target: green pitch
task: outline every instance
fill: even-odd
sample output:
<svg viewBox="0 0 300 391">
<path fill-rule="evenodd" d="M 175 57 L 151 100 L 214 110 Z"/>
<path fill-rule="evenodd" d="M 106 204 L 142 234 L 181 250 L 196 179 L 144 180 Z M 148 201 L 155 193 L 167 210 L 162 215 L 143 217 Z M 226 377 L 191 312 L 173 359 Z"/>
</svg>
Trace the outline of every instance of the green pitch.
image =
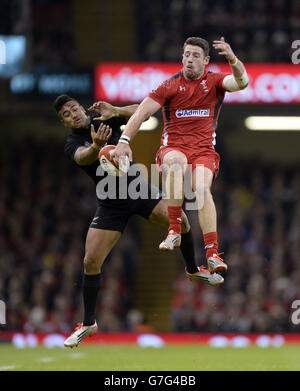
<svg viewBox="0 0 300 391">
<path fill-rule="evenodd" d="M 73 349 L 57 348 L 50 349 L 42 347 L 19 349 L 3 342 L 0 346 L 0 371 L 125 371 L 234 371 L 300 371 L 300 346 L 289 346 L 262 348 L 253 346 L 246 348 L 214 348 L 200 345 L 196 346 L 167 346 L 160 348 L 143 348 L 135 346 L 107 346 L 95 345 L 91 346 L 83 345 Z"/>
</svg>

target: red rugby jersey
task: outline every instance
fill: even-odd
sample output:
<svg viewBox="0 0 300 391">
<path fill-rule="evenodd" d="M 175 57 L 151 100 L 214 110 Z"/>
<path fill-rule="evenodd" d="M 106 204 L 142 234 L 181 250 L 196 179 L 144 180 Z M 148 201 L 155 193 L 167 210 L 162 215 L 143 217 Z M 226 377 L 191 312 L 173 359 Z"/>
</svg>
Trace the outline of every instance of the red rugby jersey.
<svg viewBox="0 0 300 391">
<path fill-rule="evenodd" d="M 227 73 L 214 73 L 206 71 L 200 79 L 194 80 L 186 80 L 181 70 L 169 79 L 163 82 L 154 90 L 150 92 L 148 96 L 156 101 L 162 106 L 164 121 L 164 128 L 161 140 L 161 144 L 165 146 L 183 146 L 195 148 L 200 148 L 205 147 L 214 148 L 215 143 L 217 122 L 223 100 L 226 92 L 222 86 L 222 82 Z"/>
</svg>

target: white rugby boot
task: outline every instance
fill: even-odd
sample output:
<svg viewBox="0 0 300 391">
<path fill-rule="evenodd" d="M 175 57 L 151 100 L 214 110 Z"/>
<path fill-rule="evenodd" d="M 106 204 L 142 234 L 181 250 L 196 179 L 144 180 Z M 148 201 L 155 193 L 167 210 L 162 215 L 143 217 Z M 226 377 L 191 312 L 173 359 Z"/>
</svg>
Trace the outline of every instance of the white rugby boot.
<svg viewBox="0 0 300 391">
<path fill-rule="evenodd" d="M 219 255 L 224 254 L 222 253 L 217 253 L 207 259 L 208 268 L 211 274 L 212 273 L 219 273 L 226 272 L 228 268 L 228 266 L 227 265 Z"/>
<path fill-rule="evenodd" d="M 71 347 L 69 348 L 77 347 L 80 342 L 85 338 L 89 336 L 95 335 L 98 331 L 98 327 L 96 321 L 93 325 L 89 326 L 83 326 L 83 323 L 78 323 L 77 326 L 72 334 L 65 340 L 64 345 L 66 347 Z"/>
<path fill-rule="evenodd" d="M 165 251 L 170 251 L 174 250 L 174 248 L 180 247 L 181 241 L 181 235 L 179 234 L 175 234 L 173 230 L 168 231 L 168 235 L 164 241 L 160 243 L 159 248 L 160 250 Z"/>
<path fill-rule="evenodd" d="M 199 271 L 195 273 L 189 273 L 186 269 L 185 272 L 187 277 L 191 280 L 200 280 L 206 282 L 211 285 L 218 285 L 223 283 L 224 279 L 220 274 L 216 273 L 210 273 L 203 265 L 199 267 L 198 266 Z"/>
</svg>

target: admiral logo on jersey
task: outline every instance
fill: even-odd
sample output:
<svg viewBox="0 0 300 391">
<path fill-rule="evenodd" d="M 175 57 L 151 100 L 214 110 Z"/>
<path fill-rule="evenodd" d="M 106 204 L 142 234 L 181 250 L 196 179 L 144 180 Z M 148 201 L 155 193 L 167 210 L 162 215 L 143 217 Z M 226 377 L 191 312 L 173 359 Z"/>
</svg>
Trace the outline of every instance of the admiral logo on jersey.
<svg viewBox="0 0 300 391">
<path fill-rule="evenodd" d="M 210 109 L 200 109 L 196 110 L 190 109 L 177 109 L 176 112 L 176 116 L 177 118 L 188 117 L 209 117 L 210 113 Z"/>
</svg>

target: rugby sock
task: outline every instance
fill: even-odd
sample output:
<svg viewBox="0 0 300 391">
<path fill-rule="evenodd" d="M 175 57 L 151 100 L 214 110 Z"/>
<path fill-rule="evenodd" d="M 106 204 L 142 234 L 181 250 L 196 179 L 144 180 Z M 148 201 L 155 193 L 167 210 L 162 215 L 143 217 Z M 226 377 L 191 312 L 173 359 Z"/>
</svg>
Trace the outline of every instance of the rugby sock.
<svg viewBox="0 0 300 391">
<path fill-rule="evenodd" d="M 182 207 L 180 206 L 170 206 L 168 207 L 169 225 L 169 231 L 173 229 L 174 233 L 179 234 L 181 233 L 182 215 Z"/>
<path fill-rule="evenodd" d="M 190 230 L 189 232 L 181 234 L 181 244 L 180 249 L 184 258 L 186 264 L 186 268 L 189 273 L 195 273 L 199 271 L 195 261 L 194 245 L 192 231 Z"/>
<path fill-rule="evenodd" d="M 96 309 L 97 298 L 100 287 L 100 273 L 95 275 L 90 275 L 84 274 L 83 283 L 83 291 L 84 313 L 84 317 L 83 326 L 88 326 L 94 324 L 96 317 L 95 313 Z"/>
<path fill-rule="evenodd" d="M 218 252 L 218 237 L 217 232 L 209 232 L 211 233 L 204 234 L 204 239 L 206 254 L 207 259 L 215 254 L 219 253 Z"/>
</svg>

